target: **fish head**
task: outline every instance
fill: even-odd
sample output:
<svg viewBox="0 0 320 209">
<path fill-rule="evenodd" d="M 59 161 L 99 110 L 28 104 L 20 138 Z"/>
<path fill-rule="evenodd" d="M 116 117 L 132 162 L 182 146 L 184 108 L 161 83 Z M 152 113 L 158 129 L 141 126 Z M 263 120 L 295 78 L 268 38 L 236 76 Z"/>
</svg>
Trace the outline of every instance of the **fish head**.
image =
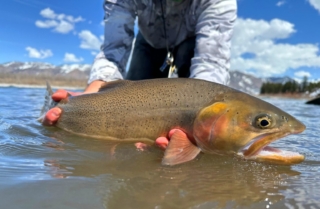
<svg viewBox="0 0 320 209">
<path fill-rule="evenodd" d="M 232 92 L 221 95 L 221 99 L 201 109 L 198 114 L 194 123 L 194 127 L 193 134 L 196 142 L 203 152 L 221 154 L 230 153 L 234 153 L 246 159 L 272 163 L 288 165 L 304 161 L 304 156 L 297 153 L 277 149 L 267 146 L 272 142 L 288 135 L 300 133 L 306 129 L 305 125 L 289 114 L 271 104 L 252 96 L 239 92 Z"/>
</svg>

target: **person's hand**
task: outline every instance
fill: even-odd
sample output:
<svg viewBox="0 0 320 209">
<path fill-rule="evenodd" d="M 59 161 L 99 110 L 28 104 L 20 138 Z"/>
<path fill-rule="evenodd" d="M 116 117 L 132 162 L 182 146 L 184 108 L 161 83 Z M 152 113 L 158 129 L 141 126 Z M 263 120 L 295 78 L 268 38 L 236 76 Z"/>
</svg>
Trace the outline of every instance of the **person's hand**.
<svg viewBox="0 0 320 209">
<path fill-rule="evenodd" d="M 69 92 L 63 89 L 60 89 L 53 93 L 52 98 L 54 101 L 58 102 L 63 99 L 65 99 L 70 95 L 75 96 L 88 93 L 97 93 L 100 88 L 102 84 L 106 83 L 107 82 L 96 80 L 98 81 L 93 81 L 92 83 L 88 85 L 84 92 L 80 93 L 81 92 Z M 47 126 L 51 126 L 55 124 L 59 118 L 62 112 L 60 108 L 56 107 L 54 107 L 47 112 L 42 122 L 43 125 Z"/>
<path fill-rule="evenodd" d="M 183 132 L 182 130 L 178 129 L 171 129 L 168 134 L 168 137 L 158 137 L 155 142 L 156 145 L 160 148 L 164 150 L 166 149 L 169 143 L 169 141 L 172 136 L 175 132 Z M 141 151 L 145 150 L 146 148 L 147 150 L 148 145 L 144 144 L 145 143 L 137 142 L 139 143 L 135 143 L 136 148 Z"/>
<path fill-rule="evenodd" d="M 155 144 L 155 145 L 164 150 L 165 150 L 168 145 L 169 141 L 170 140 L 166 137 L 160 137 L 156 139 Z M 143 151 L 147 149 L 150 146 L 146 144 L 141 142 L 137 142 L 136 144 L 135 142 L 135 146 L 139 151 Z"/>
</svg>

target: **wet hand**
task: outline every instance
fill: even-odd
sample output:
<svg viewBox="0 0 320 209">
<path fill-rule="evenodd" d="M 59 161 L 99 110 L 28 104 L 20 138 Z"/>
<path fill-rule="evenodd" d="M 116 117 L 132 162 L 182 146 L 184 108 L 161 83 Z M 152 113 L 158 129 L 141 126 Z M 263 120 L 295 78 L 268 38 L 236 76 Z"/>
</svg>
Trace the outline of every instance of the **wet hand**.
<svg viewBox="0 0 320 209">
<path fill-rule="evenodd" d="M 60 89 L 53 93 L 52 98 L 55 102 L 58 102 L 62 100 L 62 99 L 66 99 L 69 96 L 77 96 L 83 94 L 90 93 L 94 93 L 98 92 L 101 86 L 102 85 L 106 83 L 107 82 L 97 80 L 95 81 L 94 81 L 89 85 L 88 86 L 83 93 L 79 92 L 69 92 L 63 89 Z M 42 122 L 43 125 L 47 126 L 51 126 L 55 124 L 58 120 L 62 112 L 60 108 L 56 107 L 54 107 L 47 112 Z"/>
<path fill-rule="evenodd" d="M 165 150 L 169 143 L 169 141 L 172 135 L 177 131 L 184 132 L 178 129 L 173 129 L 171 130 L 170 131 L 168 135 L 168 139 L 167 137 L 158 137 L 155 142 L 156 146 L 157 146 L 162 149 Z M 135 143 L 136 148 L 141 151 L 145 150 L 147 147 L 147 145 L 143 143 L 139 142 L 137 143 Z"/>
<path fill-rule="evenodd" d="M 51 126 L 55 124 L 59 118 L 62 112 L 60 108 L 56 107 L 54 107 L 47 112 L 42 122 L 42 124 L 47 126 Z M 53 93 L 52 98 L 55 102 L 58 102 L 62 100 L 62 99 L 66 99 L 69 95 L 74 96 L 80 95 L 83 93 L 73 92 L 69 92 L 63 89 L 60 89 Z"/>
<path fill-rule="evenodd" d="M 156 146 L 157 146 L 162 149 L 165 150 L 169 142 L 169 139 L 165 137 L 161 137 L 157 138 L 155 142 Z M 148 149 L 149 145 L 146 144 L 141 142 L 137 142 L 136 144 L 135 142 L 135 146 L 137 150 L 142 151 L 146 151 L 144 150 Z"/>
</svg>

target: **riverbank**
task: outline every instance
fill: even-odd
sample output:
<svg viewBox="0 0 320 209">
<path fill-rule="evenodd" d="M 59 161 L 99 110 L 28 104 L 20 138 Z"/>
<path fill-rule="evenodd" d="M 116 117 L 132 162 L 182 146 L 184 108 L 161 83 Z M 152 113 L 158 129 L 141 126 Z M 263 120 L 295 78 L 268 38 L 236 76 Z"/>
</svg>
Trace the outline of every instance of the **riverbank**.
<svg viewBox="0 0 320 209">
<path fill-rule="evenodd" d="M 10 74 L 0 73 L 0 86 L 2 87 L 6 87 L 11 86 L 25 88 L 46 88 L 46 82 L 47 82 L 54 88 L 76 89 L 83 89 L 86 87 L 87 83 L 87 78 L 72 78 L 60 75 L 54 76 L 45 75 L 41 75 L 35 76 L 27 74 L 22 75 L 18 74 Z"/>
<path fill-rule="evenodd" d="M 45 88 L 47 87 L 46 84 L 41 85 L 29 84 L 24 84 L 8 83 L 0 83 L 0 87 L 8 87 L 25 88 Z M 85 86 L 78 86 L 62 85 L 51 85 L 51 83 L 49 82 L 51 87 L 54 89 L 59 89 L 76 90 L 81 90 L 85 88 Z"/>
</svg>

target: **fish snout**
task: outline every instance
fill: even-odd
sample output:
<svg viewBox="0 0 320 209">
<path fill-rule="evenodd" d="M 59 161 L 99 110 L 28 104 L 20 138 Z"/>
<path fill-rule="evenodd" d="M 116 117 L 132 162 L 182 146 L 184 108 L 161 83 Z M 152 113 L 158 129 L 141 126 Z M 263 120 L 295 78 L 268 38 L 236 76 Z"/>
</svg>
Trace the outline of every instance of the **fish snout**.
<svg viewBox="0 0 320 209">
<path fill-rule="evenodd" d="M 306 128 L 306 126 L 301 122 L 297 120 L 293 121 L 291 124 L 290 122 L 289 128 L 290 126 L 291 133 L 296 134 L 303 132 Z"/>
</svg>

